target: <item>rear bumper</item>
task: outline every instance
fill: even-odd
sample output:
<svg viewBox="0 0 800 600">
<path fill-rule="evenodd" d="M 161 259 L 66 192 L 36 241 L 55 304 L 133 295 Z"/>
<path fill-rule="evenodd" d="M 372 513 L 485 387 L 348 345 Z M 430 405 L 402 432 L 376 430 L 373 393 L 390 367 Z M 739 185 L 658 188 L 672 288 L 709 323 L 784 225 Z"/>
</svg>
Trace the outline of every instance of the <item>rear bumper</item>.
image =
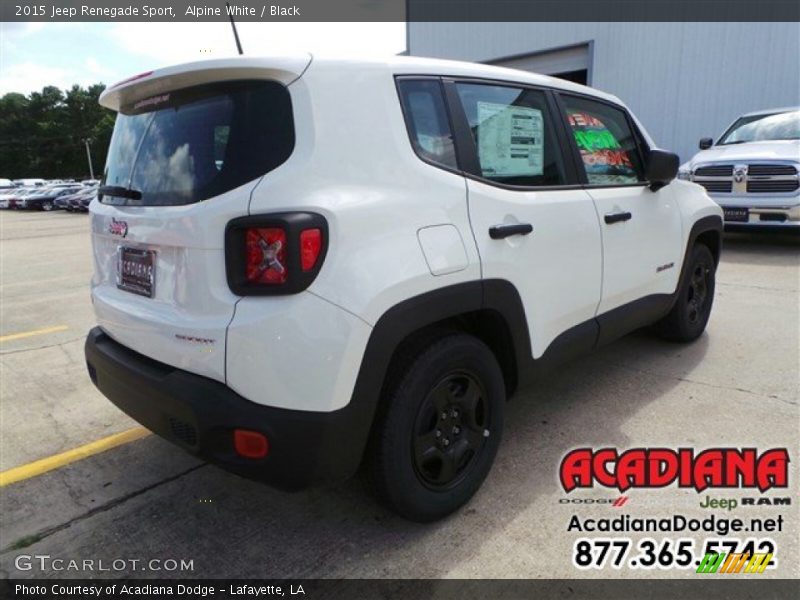
<svg viewBox="0 0 800 600">
<path fill-rule="evenodd" d="M 121 409 L 150 430 L 200 458 L 246 477 L 263 481 L 285 490 L 297 490 L 316 484 L 328 484 L 343 480 L 354 474 L 361 460 L 372 415 L 351 405 L 337 411 L 323 413 L 272 408 L 254 403 L 240 396 L 220 382 L 165 365 L 135 352 L 113 340 L 99 328 L 94 328 L 88 335 L 85 346 L 86 361 L 91 378 L 100 391 Z M 245 459 L 234 452 L 232 431 L 238 427 L 264 433 L 269 441 L 269 453 L 264 459 Z"/>
</svg>

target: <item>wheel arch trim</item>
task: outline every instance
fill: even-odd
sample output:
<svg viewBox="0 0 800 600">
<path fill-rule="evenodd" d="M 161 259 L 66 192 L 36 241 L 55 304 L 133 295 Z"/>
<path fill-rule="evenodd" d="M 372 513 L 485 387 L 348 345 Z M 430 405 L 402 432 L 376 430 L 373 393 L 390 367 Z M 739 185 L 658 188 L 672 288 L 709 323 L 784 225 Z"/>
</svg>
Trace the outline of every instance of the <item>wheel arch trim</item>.
<svg viewBox="0 0 800 600">
<path fill-rule="evenodd" d="M 353 441 L 359 443 L 362 454 L 369 436 L 391 362 L 397 349 L 403 341 L 422 329 L 450 319 L 487 310 L 498 313 L 505 322 L 511 338 L 516 369 L 520 371 L 530 358 L 530 342 L 524 308 L 519 294 L 515 286 L 506 280 L 492 279 L 472 281 L 441 287 L 403 301 L 386 310 L 375 324 L 365 349 L 350 402 L 346 410 L 352 411 L 357 430 L 353 432 Z"/>
</svg>

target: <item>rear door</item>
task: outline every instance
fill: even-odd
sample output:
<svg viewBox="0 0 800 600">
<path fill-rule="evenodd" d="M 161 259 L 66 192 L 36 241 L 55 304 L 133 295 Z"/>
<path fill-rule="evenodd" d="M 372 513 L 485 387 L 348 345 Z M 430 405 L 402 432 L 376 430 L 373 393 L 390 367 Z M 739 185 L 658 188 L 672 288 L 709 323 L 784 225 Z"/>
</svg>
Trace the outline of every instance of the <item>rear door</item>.
<svg viewBox="0 0 800 600">
<path fill-rule="evenodd" d="M 589 328 L 589 336 L 578 336 L 587 349 L 594 341 L 594 316 L 600 298 L 602 249 L 597 215 L 591 197 L 577 185 L 571 156 L 564 152 L 566 133 L 549 92 L 510 84 L 467 81 L 447 82 L 455 122 L 461 122 L 473 161 L 467 181 L 470 220 L 480 253 L 483 279 L 506 279 L 516 287 L 524 305 L 534 358 L 539 358 L 559 335 L 581 323 Z"/>
<path fill-rule="evenodd" d="M 150 358 L 224 382 L 226 330 L 238 299 L 227 287 L 223 236 L 229 220 L 247 214 L 250 194 L 262 176 L 286 161 L 294 146 L 293 118 L 289 91 L 281 83 L 263 80 L 244 80 L 193 86 L 141 98 L 120 107 L 97 202 L 92 205 L 92 233 L 94 254 L 93 301 L 99 325 L 116 341 Z"/>
<path fill-rule="evenodd" d="M 598 99 L 562 93 L 559 97 L 571 136 L 571 140 L 586 188 L 594 201 L 601 220 L 603 247 L 603 294 L 598 310 L 599 315 L 638 301 L 651 302 L 658 313 L 658 300 L 675 291 L 681 266 L 682 252 L 682 222 L 672 187 L 667 186 L 655 192 L 650 190 L 644 174 L 648 149 L 634 122 L 623 108 Z M 651 317 L 644 311 L 641 316 L 646 321 Z"/>
</svg>

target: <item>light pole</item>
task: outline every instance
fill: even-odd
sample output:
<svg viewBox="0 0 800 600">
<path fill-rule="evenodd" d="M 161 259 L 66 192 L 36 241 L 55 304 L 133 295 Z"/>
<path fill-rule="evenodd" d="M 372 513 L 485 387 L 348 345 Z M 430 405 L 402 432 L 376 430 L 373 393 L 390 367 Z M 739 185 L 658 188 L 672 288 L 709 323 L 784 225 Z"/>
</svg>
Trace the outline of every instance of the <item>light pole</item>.
<svg viewBox="0 0 800 600">
<path fill-rule="evenodd" d="M 94 180 L 94 175 L 91 155 L 90 148 L 89 144 L 90 140 L 89 138 L 85 138 L 84 140 L 89 168 L 90 174 L 90 178 Z"/>
</svg>

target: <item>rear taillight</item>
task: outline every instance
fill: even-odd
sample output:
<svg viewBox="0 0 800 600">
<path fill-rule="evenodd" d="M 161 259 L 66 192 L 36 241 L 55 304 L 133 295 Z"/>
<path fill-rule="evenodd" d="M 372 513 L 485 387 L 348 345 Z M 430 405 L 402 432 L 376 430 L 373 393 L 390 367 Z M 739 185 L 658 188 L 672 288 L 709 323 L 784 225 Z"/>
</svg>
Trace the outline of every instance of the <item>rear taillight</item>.
<svg viewBox="0 0 800 600">
<path fill-rule="evenodd" d="M 312 270 L 316 264 L 318 258 L 322 247 L 322 231 L 318 228 L 303 230 L 300 235 L 301 269 L 305 272 Z"/>
<path fill-rule="evenodd" d="M 327 248 L 327 222 L 321 215 L 310 213 L 281 213 L 267 215 L 244 217 L 231 221 L 226 230 L 226 265 L 229 288 L 238 295 L 271 295 L 296 293 L 307 288 L 320 270 Z"/>
<path fill-rule="evenodd" d="M 249 284 L 282 284 L 287 280 L 288 274 L 286 259 L 286 232 L 279 228 L 249 228 L 246 232 L 246 278 Z"/>
</svg>

